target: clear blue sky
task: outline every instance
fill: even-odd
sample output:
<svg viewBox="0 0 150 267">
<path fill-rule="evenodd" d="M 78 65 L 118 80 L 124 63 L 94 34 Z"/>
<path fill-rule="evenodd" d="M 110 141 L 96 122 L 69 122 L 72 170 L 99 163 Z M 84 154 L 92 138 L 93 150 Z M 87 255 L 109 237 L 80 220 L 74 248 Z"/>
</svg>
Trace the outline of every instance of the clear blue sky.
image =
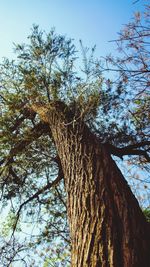
<svg viewBox="0 0 150 267">
<path fill-rule="evenodd" d="M 31 28 L 34 23 L 39 25 L 43 30 L 49 31 L 51 27 L 55 27 L 57 33 L 65 34 L 69 37 L 74 38 L 76 42 L 81 38 L 84 44 L 85 45 L 90 47 L 96 44 L 97 46 L 97 56 L 103 56 L 111 52 L 112 43 L 107 42 L 116 38 L 119 31 L 122 27 L 122 25 L 128 22 L 132 16 L 133 11 L 140 9 L 144 1 L 145 0 L 140 0 L 137 4 L 133 4 L 133 0 L 0 0 L 0 53 L 0 62 L 3 56 L 8 57 L 12 57 L 13 43 L 20 43 L 25 42 L 26 38 L 29 34 Z"/>
</svg>

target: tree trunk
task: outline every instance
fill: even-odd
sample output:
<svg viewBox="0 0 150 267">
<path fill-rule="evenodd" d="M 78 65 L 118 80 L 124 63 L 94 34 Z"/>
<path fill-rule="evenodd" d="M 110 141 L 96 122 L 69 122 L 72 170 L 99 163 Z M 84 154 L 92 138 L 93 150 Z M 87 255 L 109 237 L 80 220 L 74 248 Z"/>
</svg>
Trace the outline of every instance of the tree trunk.
<svg viewBox="0 0 150 267">
<path fill-rule="evenodd" d="M 61 162 L 64 174 L 66 193 L 67 191 L 68 217 L 70 229 L 71 245 L 71 267 L 146 267 L 150 266 L 150 235 L 149 226 L 136 200 L 122 174 L 103 145 L 100 144 L 98 138 L 92 134 L 86 125 L 80 121 L 69 121 L 65 112 L 58 112 L 58 106 L 56 110 L 54 107 L 50 114 L 45 111 L 45 117 L 41 116 L 50 123 L 50 127 Z"/>
</svg>

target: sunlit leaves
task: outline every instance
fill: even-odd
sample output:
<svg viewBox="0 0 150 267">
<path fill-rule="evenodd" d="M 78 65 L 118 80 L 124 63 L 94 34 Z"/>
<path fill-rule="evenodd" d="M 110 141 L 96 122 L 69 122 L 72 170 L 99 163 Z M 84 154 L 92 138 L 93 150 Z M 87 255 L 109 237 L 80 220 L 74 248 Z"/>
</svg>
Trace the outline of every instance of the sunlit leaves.
<svg viewBox="0 0 150 267">
<path fill-rule="evenodd" d="M 5 222 L 3 222 L 0 232 L 1 237 L 9 237 L 12 232 L 14 226 L 16 221 L 16 216 L 14 212 L 13 211 L 9 211 L 9 212 L 6 218 L 5 217 Z M 21 230 L 20 229 L 19 224 L 18 222 L 17 231 Z"/>
</svg>

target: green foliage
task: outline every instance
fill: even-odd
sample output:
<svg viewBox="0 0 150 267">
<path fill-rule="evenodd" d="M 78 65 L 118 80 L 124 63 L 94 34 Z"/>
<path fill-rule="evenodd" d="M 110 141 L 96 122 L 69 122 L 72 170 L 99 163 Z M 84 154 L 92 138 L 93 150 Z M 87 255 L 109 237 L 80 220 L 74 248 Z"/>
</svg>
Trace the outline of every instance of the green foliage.
<svg viewBox="0 0 150 267">
<path fill-rule="evenodd" d="M 56 247 L 55 248 L 50 250 L 47 254 L 44 261 L 43 267 L 49 267 L 53 266 L 54 267 L 59 265 L 60 263 L 62 267 L 64 266 L 65 267 L 69 267 L 70 265 L 70 252 L 66 250 L 66 247 L 65 249 L 64 244 L 59 244 L 61 245 L 56 245 Z M 43 256 L 45 255 L 40 255 Z"/>
<path fill-rule="evenodd" d="M 8 237 L 12 231 L 16 222 L 16 214 L 12 211 L 10 210 L 6 218 L 5 217 L 5 222 L 3 222 L 2 227 L 0 231 L 1 238 L 2 237 Z M 16 230 L 19 231 L 20 231 L 19 222 Z"/>
<path fill-rule="evenodd" d="M 0 66 L 0 86 L 1 116 L 0 120 L 1 128 L 0 135 L 1 139 L 0 143 L 1 157 L 0 163 L 1 167 L 0 174 L 1 204 L 4 208 L 8 203 L 13 211 L 8 214 L 1 233 L 5 239 L 0 240 L 2 249 L 4 243 L 6 250 L 0 250 L 1 257 L 7 267 L 7 259 L 13 259 L 13 255 L 22 258 L 22 253 L 26 253 L 27 256 L 25 260 L 29 266 L 36 266 L 35 254 L 43 267 L 56 266 L 61 262 L 61 266 L 68 266 L 69 252 L 69 231 L 67 222 L 66 197 L 63 180 L 53 187 L 49 187 L 56 178 L 60 169 L 55 145 L 49 129 L 46 124 L 41 124 L 40 118 L 31 108 L 33 103 L 41 103 L 47 105 L 51 103 L 64 103 L 66 108 L 70 113 L 71 119 L 70 123 L 76 122 L 80 119 L 84 121 L 103 143 L 114 145 L 120 148 L 147 140 L 147 133 L 149 125 L 149 101 L 148 94 L 139 98 L 131 97 L 132 93 L 128 77 L 120 70 L 121 75 L 117 83 L 107 78 L 102 77 L 102 71 L 101 62 L 94 58 L 95 47 L 90 50 L 81 43 L 82 63 L 78 61 L 78 54 L 72 40 L 57 34 L 53 28 L 48 34 L 39 30 L 38 26 L 34 25 L 31 34 L 28 38 L 28 44 L 15 45 L 16 60 L 5 59 Z M 7 238 L 19 223 L 19 234 L 9 243 Z M 143 149 L 149 154 L 149 148 L 147 144 Z M 139 156 L 136 162 L 144 164 Z M 35 250 L 43 248 L 41 255 Z M 53 241 L 55 241 L 55 251 L 53 251 Z"/>
<path fill-rule="evenodd" d="M 150 222 L 150 208 L 147 208 L 143 210 L 143 212 L 148 222 Z"/>
</svg>

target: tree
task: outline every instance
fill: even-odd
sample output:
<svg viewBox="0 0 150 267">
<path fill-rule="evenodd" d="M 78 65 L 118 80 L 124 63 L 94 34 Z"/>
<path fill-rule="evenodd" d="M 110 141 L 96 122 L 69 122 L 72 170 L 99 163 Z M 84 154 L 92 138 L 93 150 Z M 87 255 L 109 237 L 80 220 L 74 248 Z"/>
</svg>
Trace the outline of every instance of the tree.
<svg viewBox="0 0 150 267">
<path fill-rule="evenodd" d="M 149 120 L 149 104 L 150 96 L 149 89 L 150 83 L 149 79 L 150 69 L 149 70 L 150 62 L 150 49 L 149 51 L 150 44 L 149 40 L 150 32 L 150 6 L 146 5 L 143 13 L 136 12 L 131 22 L 127 24 L 119 34 L 119 38 L 115 41 L 117 45 L 120 56 L 114 57 L 110 55 L 105 58 L 106 64 L 104 70 L 116 72 L 118 73 L 117 80 L 118 86 L 125 88 L 127 87 L 128 93 L 130 92 L 130 102 L 132 106 L 128 108 L 129 111 L 134 121 L 139 135 L 145 135 L 149 138 L 149 127 L 150 129 Z"/>
<path fill-rule="evenodd" d="M 1 197 L 4 204 L 9 201 L 13 215 L 13 230 L 12 239 L 17 238 L 17 225 L 30 218 L 38 221 L 37 236 L 29 246 L 36 243 L 49 242 L 53 238 L 60 236 L 69 243 L 68 228 L 65 224 L 66 215 L 68 218 L 71 248 L 71 266 L 89 266 L 93 267 L 100 266 L 146 266 L 150 261 L 149 251 L 150 241 L 150 232 L 149 225 L 138 203 L 126 181 L 111 156 L 112 154 L 121 158 L 125 155 L 133 155 L 144 159 L 145 163 L 150 161 L 148 148 L 150 143 L 146 136 L 137 135 L 137 129 L 132 121 L 127 122 L 126 118 L 127 111 L 121 107 L 126 104 L 127 94 L 122 86 L 118 95 L 118 89 L 111 88 L 110 83 L 106 85 L 103 81 L 98 61 L 93 59 L 94 47 L 88 57 L 89 50 L 81 45 L 83 57 L 83 68 L 77 73 L 75 66 L 77 59 L 77 52 L 71 40 L 56 34 L 54 30 L 46 34 L 34 26 L 27 45 L 17 45 L 15 50 L 17 54 L 16 60 L 10 61 L 6 58 L 1 66 L 1 84 L 2 140 L 1 149 L 2 153 L 1 166 Z M 14 248 L 12 257 L 9 257 L 9 264 L 15 260 L 18 253 Z M 21 262 L 26 262 L 23 254 Z M 1 256 L 5 252 L 3 245 Z M 18 245 L 20 251 L 22 247 Z"/>
</svg>

